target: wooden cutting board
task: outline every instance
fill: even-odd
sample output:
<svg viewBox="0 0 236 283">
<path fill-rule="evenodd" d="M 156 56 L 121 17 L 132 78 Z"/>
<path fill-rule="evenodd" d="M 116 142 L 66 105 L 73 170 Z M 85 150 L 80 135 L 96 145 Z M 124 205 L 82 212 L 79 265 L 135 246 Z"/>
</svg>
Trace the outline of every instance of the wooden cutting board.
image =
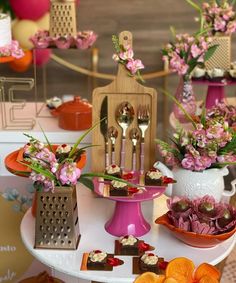
<svg viewBox="0 0 236 283">
<path fill-rule="evenodd" d="M 94 89 L 92 98 L 93 102 L 93 124 L 99 121 L 101 116 L 101 105 L 104 99 L 107 95 L 108 121 L 108 128 L 113 125 L 118 131 L 118 137 L 115 146 L 115 156 L 116 164 L 120 166 L 120 157 L 122 134 L 122 128 L 116 123 L 115 114 L 117 108 L 122 102 L 126 101 L 130 102 L 134 109 L 135 115 L 133 122 L 129 127 L 126 133 L 126 144 L 125 167 L 126 171 L 132 169 L 132 143 L 129 135 L 132 128 L 138 128 L 137 123 L 137 110 L 139 105 L 149 105 L 151 117 L 149 127 L 145 133 L 145 154 L 144 167 L 146 171 L 151 168 L 156 159 L 155 149 L 156 147 L 154 140 L 156 138 L 157 116 L 157 93 L 155 89 L 146 87 L 136 81 L 135 77 L 130 77 L 127 70 L 123 65 L 119 64 L 118 69 L 118 73 L 113 82 L 106 86 Z M 100 127 L 98 126 L 92 131 L 92 143 L 100 146 L 92 148 L 92 162 L 91 167 L 93 172 L 104 172 L 105 166 L 105 147 L 104 138 L 100 131 Z M 129 44 L 132 48 L 132 34 L 127 31 L 122 31 L 119 36 L 119 40 L 122 45 L 126 45 Z M 139 169 L 140 163 L 140 139 L 137 146 L 137 169 Z M 111 144 L 109 140 L 109 157 L 111 157 Z"/>
</svg>

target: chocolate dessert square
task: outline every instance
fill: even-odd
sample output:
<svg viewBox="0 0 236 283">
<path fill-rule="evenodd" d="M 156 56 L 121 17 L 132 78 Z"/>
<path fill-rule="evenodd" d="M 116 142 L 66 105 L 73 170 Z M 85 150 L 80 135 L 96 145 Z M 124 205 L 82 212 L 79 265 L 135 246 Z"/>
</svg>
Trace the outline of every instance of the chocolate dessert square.
<svg viewBox="0 0 236 283">
<path fill-rule="evenodd" d="M 139 268 L 141 271 L 142 272 L 153 272 L 158 274 L 159 272 L 158 262 L 157 264 L 150 265 L 152 264 L 145 264 L 140 258 L 139 263 Z"/>
<path fill-rule="evenodd" d="M 126 235 L 128 236 L 121 237 L 119 241 L 120 254 L 125 255 L 139 255 L 139 240 L 135 237 L 131 235 Z"/>
<path fill-rule="evenodd" d="M 158 170 L 152 169 L 154 170 L 147 171 L 145 175 L 145 185 L 150 186 L 158 186 L 162 185 L 162 177 L 161 179 L 162 175 L 161 172 Z M 156 177 L 160 176 L 159 177 L 159 178 Z"/>
<path fill-rule="evenodd" d="M 122 176 L 122 171 L 120 167 L 114 164 L 111 165 L 107 166 L 109 167 L 106 167 L 104 174 L 105 172 L 105 175 L 112 176 L 117 178 L 121 178 Z M 104 180 L 110 180 L 108 179 L 104 178 L 106 179 Z"/>
<path fill-rule="evenodd" d="M 123 182 L 116 181 L 112 181 L 110 185 L 110 196 L 128 196 L 129 194 L 128 190 L 128 186 Z"/>
<path fill-rule="evenodd" d="M 104 270 L 106 266 L 107 260 L 107 254 L 105 258 L 101 260 L 93 261 L 91 260 L 90 255 L 89 257 L 88 255 L 87 264 L 88 269 L 93 270 Z M 94 251 L 95 254 L 102 253 L 99 251 Z"/>
</svg>

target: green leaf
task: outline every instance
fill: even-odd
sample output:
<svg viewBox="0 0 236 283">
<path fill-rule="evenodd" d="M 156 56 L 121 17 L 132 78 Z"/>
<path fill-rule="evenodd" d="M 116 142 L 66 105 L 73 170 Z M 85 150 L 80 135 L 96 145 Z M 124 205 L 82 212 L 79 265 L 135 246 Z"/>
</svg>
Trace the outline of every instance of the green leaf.
<svg viewBox="0 0 236 283">
<path fill-rule="evenodd" d="M 196 124 L 192 118 L 189 114 L 179 102 L 175 97 L 170 94 L 170 93 L 163 89 L 159 89 L 161 93 L 162 92 L 165 95 L 173 100 L 181 110 L 189 121 L 190 121 L 195 129 L 196 129 Z"/>
<path fill-rule="evenodd" d="M 186 0 L 186 2 L 190 4 L 193 8 L 200 12 L 201 12 L 201 7 L 199 6 L 191 0 Z"/>
<path fill-rule="evenodd" d="M 206 61 L 210 59 L 213 55 L 219 45 L 214 45 L 210 47 L 209 48 L 205 54 L 204 57 L 204 61 Z"/>
<path fill-rule="evenodd" d="M 82 175 L 79 179 L 79 182 L 86 186 L 87 187 L 91 190 L 93 191 L 94 189 L 93 181 L 89 178 L 87 178 L 83 176 Z"/>
<path fill-rule="evenodd" d="M 43 129 L 39 123 L 39 126 L 45 138 L 45 140 L 46 140 L 51 152 L 54 152 L 52 146 L 47 137 Z"/>
<path fill-rule="evenodd" d="M 21 164 L 30 168 L 36 172 L 45 176 L 45 177 L 49 177 L 48 178 L 55 181 L 56 179 L 56 177 L 48 170 L 43 169 L 37 166 L 30 164 L 19 161 L 17 161 Z"/>
<path fill-rule="evenodd" d="M 166 49 L 162 49 L 162 51 L 161 49 L 162 55 L 167 56 L 168 56 L 168 51 Z"/>
<path fill-rule="evenodd" d="M 131 183 L 123 179 L 118 178 L 110 175 L 108 175 L 101 173 L 84 173 L 83 175 L 82 173 L 80 178 L 83 177 L 90 177 L 88 178 L 98 177 L 110 180 L 112 181 L 112 180 L 121 182 L 125 183 L 129 186 L 134 187 L 139 187 L 142 185 L 138 184 L 139 185 Z"/>
<path fill-rule="evenodd" d="M 222 155 L 232 152 L 235 154 L 236 154 L 236 133 L 235 133 L 232 138 L 230 142 L 226 144 L 226 146 L 224 148 L 220 149 L 218 153 L 220 154 L 218 155 Z"/>
<path fill-rule="evenodd" d="M 98 125 L 105 119 L 107 118 L 105 116 L 103 119 L 96 123 L 95 124 L 95 125 L 90 128 L 77 140 L 72 149 L 69 155 L 69 158 L 71 158 L 74 154 L 75 153 L 78 146 L 87 135 Z"/>
<path fill-rule="evenodd" d="M 174 27 L 172 26 L 170 26 L 170 30 L 173 37 L 174 39 L 176 36 L 176 31 Z"/>
<path fill-rule="evenodd" d="M 202 108 L 201 119 L 202 126 L 203 124 L 205 127 L 206 121 L 206 107 L 205 102 Z"/>
<path fill-rule="evenodd" d="M 121 47 L 119 43 L 119 39 L 116 35 L 112 35 L 112 41 L 115 49 L 117 53 L 120 53 L 122 51 L 121 48 Z"/>
</svg>

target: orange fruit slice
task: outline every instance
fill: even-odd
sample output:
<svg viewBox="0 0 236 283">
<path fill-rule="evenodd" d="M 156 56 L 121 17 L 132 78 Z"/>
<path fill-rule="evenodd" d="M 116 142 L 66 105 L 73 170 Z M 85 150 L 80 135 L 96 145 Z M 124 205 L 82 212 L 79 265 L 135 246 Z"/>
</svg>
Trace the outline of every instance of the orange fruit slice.
<svg viewBox="0 0 236 283">
<path fill-rule="evenodd" d="M 134 283 L 163 283 L 165 278 L 165 276 L 163 275 L 158 275 L 152 272 L 146 272 L 142 274 L 135 279 Z"/>
<path fill-rule="evenodd" d="M 207 263 L 202 263 L 204 264 L 199 265 L 195 272 L 194 277 L 198 282 L 202 277 L 207 276 L 217 280 L 220 280 L 220 276 L 221 276 L 219 271 L 218 270 L 218 269 L 211 265 Z"/>
<path fill-rule="evenodd" d="M 171 277 L 168 277 L 168 279 L 167 277 L 163 283 L 177 283 L 179 282 L 175 279 Z"/>
<path fill-rule="evenodd" d="M 178 283 L 188 283 L 192 282 L 192 278 L 195 267 L 193 262 L 192 261 L 188 259 L 183 257 L 179 257 L 172 260 L 171 260 L 167 266 L 166 271 L 166 277 L 171 277 L 177 280 Z"/>
<path fill-rule="evenodd" d="M 198 281 L 196 282 L 201 283 L 219 283 L 220 281 L 215 278 L 214 278 L 210 276 L 206 275 L 204 276 Z"/>
</svg>

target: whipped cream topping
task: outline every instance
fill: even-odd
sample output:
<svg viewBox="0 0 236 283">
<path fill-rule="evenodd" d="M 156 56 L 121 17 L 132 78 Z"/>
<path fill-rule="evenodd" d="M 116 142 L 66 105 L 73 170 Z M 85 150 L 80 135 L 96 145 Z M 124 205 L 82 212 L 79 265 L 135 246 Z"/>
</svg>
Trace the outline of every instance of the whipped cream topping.
<svg viewBox="0 0 236 283">
<path fill-rule="evenodd" d="M 69 153 L 71 149 L 71 146 L 70 145 L 62 144 L 64 145 L 59 145 L 56 150 L 56 152 L 60 154 L 63 153 Z"/>
<path fill-rule="evenodd" d="M 146 264 L 153 265 L 157 264 L 158 260 L 158 256 L 155 255 L 151 253 L 145 253 L 141 258 L 142 261 Z"/>
<path fill-rule="evenodd" d="M 120 171 L 120 167 L 116 165 L 112 164 L 113 165 L 110 165 L 106 167 L 106 172 L 109 174 L 113 174 L 121 172 Z"/>
<path fill-rule="evenodd" d="M 92 262 L 101 262 L 107 257 L 107 253 L 100 251 L 96 250 L 94 251 L 93 251 L 89 253 L 89 257 Z"/>
<path fill-rule="evenodd" d="M 155 180 L 159 179 L 164 175 L 158 170 L 154 171 L 149 171 L 147 172 L 147 176 L 152 179 L 156 179 Z"/>
<path fill-rule="evenodd" d="M 127 184 L 123 182 L 113 180 L 111 183 L 112 186 L 116 188 L 123 188 L 127 186 Z"/>
<path fill-rule="evenodd" d="M 128 235 L 130 236 L 121 237 L 119 241 L 123 246 L 132 245 L 133 245 L 138 241 L 137 238 L 136 238 L 132 235 Z"/>
<path fill-rule="evenodd" d="M 57 108 L 58 107 L 62 104 L 62 100 L 58 97 L 54 96 L 56 97 L 50 98 L 52 99 L 48 99 L 47 98 L 46 103 L 49 107 L 53 107 Z"/>
</svg>

